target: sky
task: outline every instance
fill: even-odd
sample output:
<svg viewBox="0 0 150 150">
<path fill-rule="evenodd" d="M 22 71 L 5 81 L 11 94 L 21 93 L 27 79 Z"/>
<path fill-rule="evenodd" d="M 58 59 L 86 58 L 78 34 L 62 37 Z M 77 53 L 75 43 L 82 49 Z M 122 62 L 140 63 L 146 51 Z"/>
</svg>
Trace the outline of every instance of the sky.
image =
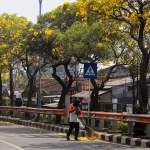
<svg viewBox="0 0 150 150">
<path fill-rule="evenodd" d="M 37 17 L 39 14 L 39 0 L 0 0 L 0 14 L 6 13 L 9 14 L 15 14 L 19 16 L 20 17 L 22 16 L 27 18 L 28 21 L 33 21 L 31 22 L 36 23 L 37 21 Z M 44 13 L 52 11 L 52 10 L 61 5 L 65 2 L 71 2 L 69 3 L 76 2 L 76 0 L 42 0 L 42 8 L 41 13 L 44 14 Z"/>
</svg>

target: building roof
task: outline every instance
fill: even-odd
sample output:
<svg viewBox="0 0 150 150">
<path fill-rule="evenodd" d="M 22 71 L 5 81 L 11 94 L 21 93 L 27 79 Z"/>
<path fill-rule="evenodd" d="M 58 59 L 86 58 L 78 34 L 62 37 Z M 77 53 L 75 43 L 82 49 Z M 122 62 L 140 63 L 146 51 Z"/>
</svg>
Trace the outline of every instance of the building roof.
<svg viewBox="0 0 150 150">
<path fill-rule="evenodd" d="M 45 95 L 47 96 L 43 96 L 43 98 L 60 98 L 61 95 Z"/>
<path fill-rule="evenodd" d="M 55 92 L 62 91 L 62 87 L 61 86 L 58 82 L 58 81 L 53 78 L 42 78 L 41 81 L 41 91 L 45 91 L 43 92 L 46 93 L 47 96 L 50 92 Z M 82 90 L 87 90 L 89 88 L 89 83 L 88 79 L 81 77 L 77 77 L 73 82 L 71 88 L 75 88 L 76 90 L 76 85 L 79 84 L 77 85 L 81 84 L 82 86 Z M 36 82 L 37 84 L 37 88 L 38 86 L 38 81 Z M 92 86 L 92 84 L 90 84 L 91 88 Z"/>
<path fill-rule="evenodd" d="M 121 78 L 129 76 L 130 74 L 129 70 L 125 67 L 123 66 L 115 66 L 115 68 L 113 68 L 113 69 L 110 76 L 112 78 Z M 112 67 L 111 65 L 110 67 L 104 68 L 100 70 L 101 72 L 101 73 L 105 74 L 109 73 L 109 72 Z"/>
<path fill-rule="evenodd" d="M 132 77 L 123 77 L 125 78 L 121 78 L 109 79 L 107 83 L 106 81 L 105 88 L 108 87 L 106 88 L 110 87 L 111 89 L 111 87 L 123 84 L 127 84 L 128 83 L 133 82 L 131 78 Z"/>
<path fill-rule="evenodd" d="M 48 104 L 42 105 L 42 107 L 55 108 L 59 107 L 58 106 L 58 103 L 52 103 Z"/>
<path fill-rule="evenodd" d="M 84 91 L 77 93 L 73 95 L 70 96 L 72 97 L 85 98 L 89 98 L 89 91 Z M 90 93 L 91 95 L 91 90 Z"/>
<path fill-rule="evenodd" d="M 71 97 L 84 98 L 89 98 L 89 91 L 84 91 L 77 93 L 73 95 L 71 95 Z M 110 91 L 111 90 L 102 90 L 98 92 L 98 95 L 101 95 Z M 90 91 L 90 95 L 91 93 L 93 91 Z"/>
</svg>

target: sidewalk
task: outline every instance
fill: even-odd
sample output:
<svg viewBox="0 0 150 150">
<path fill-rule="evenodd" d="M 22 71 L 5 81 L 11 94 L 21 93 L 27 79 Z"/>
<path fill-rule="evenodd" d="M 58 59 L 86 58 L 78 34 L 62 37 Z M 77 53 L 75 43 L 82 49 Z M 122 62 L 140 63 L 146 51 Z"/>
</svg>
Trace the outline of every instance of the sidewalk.
<svg viewBox="0 0 150 150">
<path fill-rule="evenodd" d="M 150 140 L 142 139 L 138 138 L 134 138 L 126 136 L 123 136 L 111 134 L 102 133 L 98 132 L 94 132 L 92 136 L 96 136 L 98 140 L 102 140 L 110 142 L 123 144 L 127 145 L 138 146 L 144 148 L 150 148 Z M 33 121 L 27 120 L 22 120 L 14 118 L 4 116 L 0 116 L 0 121 L 13 123 L 16 124 L 26 126 L 38 128 L 45 130 L 50 131 L 61 133 L 67 133 L 69 126 L 52 125 L 47 123 L 31 122 Z M 79 136 L 86 137 L 87 135 L 85 130 L 80 130 L 79 132 Z"/>
</svg>

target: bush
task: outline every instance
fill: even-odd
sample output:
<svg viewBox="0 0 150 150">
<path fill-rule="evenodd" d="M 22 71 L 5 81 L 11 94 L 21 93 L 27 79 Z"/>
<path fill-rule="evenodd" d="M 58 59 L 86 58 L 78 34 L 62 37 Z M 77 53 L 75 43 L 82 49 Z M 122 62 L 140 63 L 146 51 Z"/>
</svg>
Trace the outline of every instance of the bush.
<svg viewBox="0 0 150 150">
<path fill-rule="evenodd" d="M 6 97 L 2 97 L 2 101 L 1 99 L 0 104 L 2 106 L 8 106 L 8 98 Z"/>
<path fill-rule="evenodd" d="M 139 123 L 135 123 L 133 130 L 134 134 L 134 138 L 135 137 L 145 136 L 146 134 L 146 124 Z M 133 113 L 136 114 L 147 114 L 148 112 L 147 113 L 147 108 L 145 107 L 140 107 L 140 105 L 134 105 L 133 108 Z"/>
<path fill-rule="evenodd" d="M 65 117 L 61 116 L 61 122 L 59 123 L 64 123 L 64 118 Z"/>
<path fill-rule="evenodd" d="M 128 133 L 128 123 L 120 121 L 118 121 L 117 127 L 118 125 L 117 130 L 120 130 L 124 133 Z"/>
<path fill-rule="evenodd" d="M 54 123 L 55 125 L 56 115 L 52 115 L 51 118 L 52 116 L 51 120 L 53 124 Z"/>
<path fill-rule="evenodd" d="M 133 114 L 147 114 L 148 112 L 146 107 L 141 107 L 138 105 L 134 105 L 133 108 Z"/>
<path fill-rule="evenodd" d="M 104 120 L 104 128 L 108 128 L 110 131 L 112 128 L 112 121 L 108 120 Z"/>
</svg>

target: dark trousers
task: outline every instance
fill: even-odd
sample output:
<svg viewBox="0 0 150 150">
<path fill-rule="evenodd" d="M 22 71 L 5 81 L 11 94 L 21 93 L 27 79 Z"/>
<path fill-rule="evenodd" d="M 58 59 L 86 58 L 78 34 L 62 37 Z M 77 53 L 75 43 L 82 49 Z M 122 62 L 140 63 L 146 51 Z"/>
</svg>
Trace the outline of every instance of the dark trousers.
<svg viewBox="0 0 150 150">
<path fill-rule="evenodd" d="M 75 139 L 77 139 L 79 132 L 79 123 L 77 122 L 70 122 L 70 126 L 68 131 L 67 136 L 71 136 L 70 135 L 72 132 L 75 127 Z"/>
</svg>

